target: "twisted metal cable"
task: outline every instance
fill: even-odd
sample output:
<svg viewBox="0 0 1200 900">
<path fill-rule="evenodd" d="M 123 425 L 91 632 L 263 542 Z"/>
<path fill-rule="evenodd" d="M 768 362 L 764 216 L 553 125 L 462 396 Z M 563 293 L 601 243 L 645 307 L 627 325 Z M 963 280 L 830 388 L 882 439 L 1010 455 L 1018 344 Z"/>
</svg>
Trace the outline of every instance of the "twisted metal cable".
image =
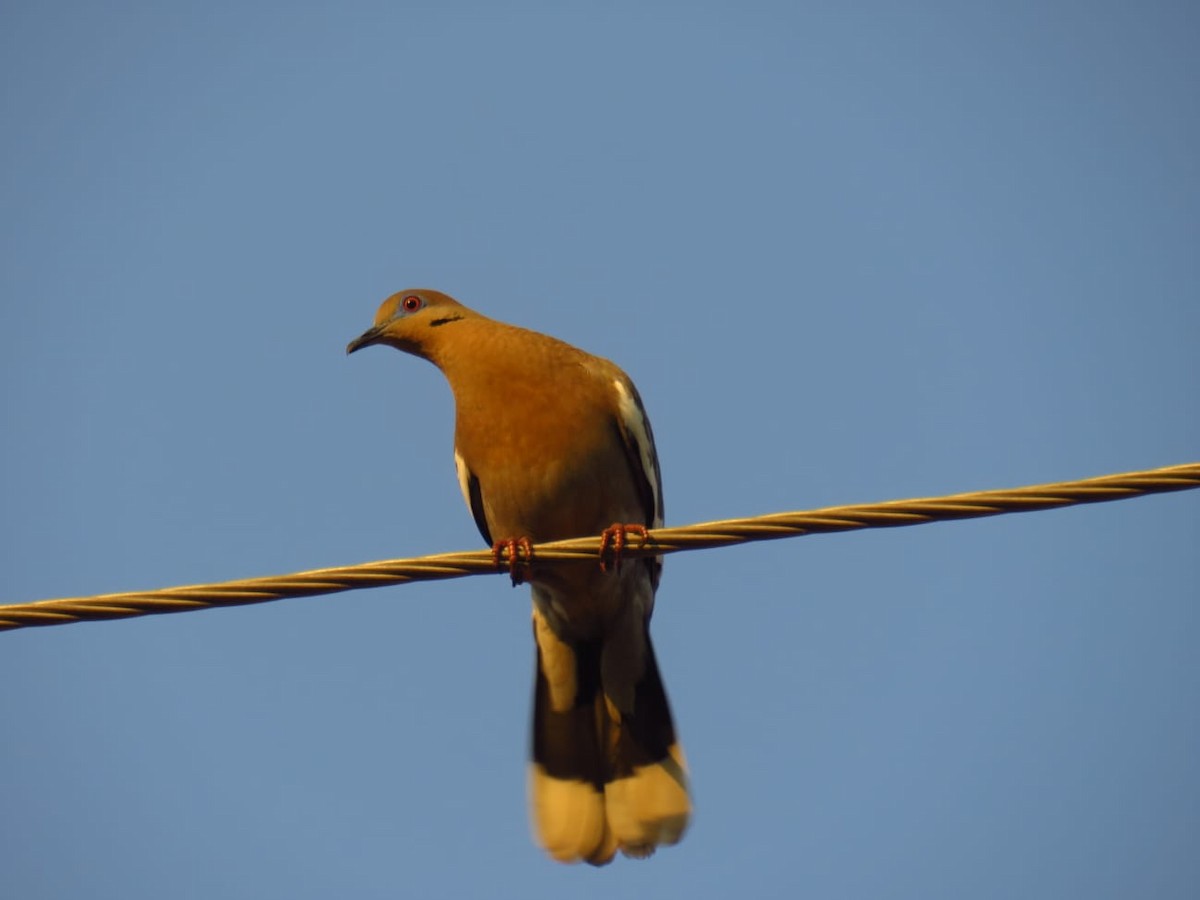
<svg viewBox="0 0 1200 900">
<path fill-rule="evenodd" d="M 635 543 L 625 549 L 625 556 L 663 554 L 811 534 L 920 524 L 1115 500 L 1200 487 L 1200 462 L 1073 481 L 927 498 L 843 506 L 718 521 L 650 531 L 644 547 Z M 48 600 L 0 606 L 0 630 L 258 603 L 285 598 L 322 595 L 354 589 L 498 573 L 491 551 L 471 551 L 384 561 L 203 585 L 184 586 L 156 590 Z M 535 545 L 534 554 L 538 561 L 597 559 L 600 537 L 596 536 Z"/>
</svg>

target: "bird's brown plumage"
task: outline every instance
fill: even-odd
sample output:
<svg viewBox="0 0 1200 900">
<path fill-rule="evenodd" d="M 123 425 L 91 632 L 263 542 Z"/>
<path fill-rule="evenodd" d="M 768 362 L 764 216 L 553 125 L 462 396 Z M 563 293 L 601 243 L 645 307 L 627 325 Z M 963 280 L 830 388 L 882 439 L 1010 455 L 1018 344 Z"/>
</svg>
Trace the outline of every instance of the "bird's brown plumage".
<svg viewBox="0 0 1200 900">
<path fill-rule="evenodd" d="M 381 304 L 373 327 L 349 345 L 348 352 L 380 342 L 432 361 L 449 380 L 456 403 L 455 457 L 463 493 L 486 542 L 524 537 L 537 542 L 599 533 L 615 522 L 657 528 L 662 518 L 661 488 L 652 435 L 634 385 L 617 366 L 553 338 L 482 316 L 442 293 L 418 289 L 397 293 Z M 552 856 L 563 861 L 609 862 L 618 849 L 631 856 L 644 856 L 681 838 L 690 816 L 686 769 L 647 630 L 662 562 L 654 558 L 633 560 L 606 573 L 595 562 L 545 564 L 535 559 L 527 578 L 532 583 L 534 631 L 538 652 L 530 782 L 536 837 Z"/>
</svg>

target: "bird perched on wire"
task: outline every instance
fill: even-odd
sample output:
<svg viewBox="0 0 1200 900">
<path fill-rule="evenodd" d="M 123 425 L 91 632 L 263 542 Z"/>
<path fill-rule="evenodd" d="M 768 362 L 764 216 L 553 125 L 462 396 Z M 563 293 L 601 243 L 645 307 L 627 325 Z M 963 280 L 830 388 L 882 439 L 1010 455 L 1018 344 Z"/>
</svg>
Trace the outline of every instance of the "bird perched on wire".
<svg viewBox="0 0 1200 900">
<path fill-rule="evenodd" d="M 434 290 L 412 289 L 392 295 L 380 305 L 373 326 L 348 345 L 347 353 L 382 343 L 433 362 L 448 379 L 456 404 L 455 461 L 461 490 L 484 540 L 492 547 L 498 566 L 505 558 L 514 582 L 531 582 L 537 659 L 529 794 L 536 837 L 552 858 L 604 865 L 619 851 L 636 858 L 680 840 L 691 816 L 687 771 L 650 639 L 649 623 L 661 570 L 661 556 L 620 561 L 620 552 L 629 534 L 645 539 L 647 528 L 661 527 L 663 512 L 660 474 L 651 429 L 634 383 L 617 366 L 549 336 L 493 320 Z M 602 533 L 601 562 L 542 562 L 532 556 L 530 544 Z"/>
</svg>

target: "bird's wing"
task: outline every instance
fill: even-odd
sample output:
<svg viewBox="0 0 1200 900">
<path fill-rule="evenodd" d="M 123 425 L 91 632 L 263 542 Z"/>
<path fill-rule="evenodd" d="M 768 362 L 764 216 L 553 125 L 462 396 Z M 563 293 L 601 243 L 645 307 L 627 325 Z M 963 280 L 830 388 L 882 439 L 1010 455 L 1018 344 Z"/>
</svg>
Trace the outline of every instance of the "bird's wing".
<svg viewBox="0 0 1200 900">
<path fill-rule="evenodd" d="M 470 510 L 481 535 L 488 546 L 492 546 L 493 542 L 487 522 L 484 510 L 479 479 L 469 470 L 464 459 L 456 450 L 454 456 L 456 469 L 459 483 L 464 499 Z"/>
</svg>

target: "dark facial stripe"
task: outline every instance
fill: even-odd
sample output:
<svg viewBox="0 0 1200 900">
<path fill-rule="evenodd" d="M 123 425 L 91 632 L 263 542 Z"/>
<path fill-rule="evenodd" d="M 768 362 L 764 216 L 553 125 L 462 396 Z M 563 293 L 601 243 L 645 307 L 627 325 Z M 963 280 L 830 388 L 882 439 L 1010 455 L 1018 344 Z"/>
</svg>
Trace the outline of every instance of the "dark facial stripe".
<svg viewBox="0 0 1200 900">
<path fill-rule="evenodd" d="M 435 319 L 430 322 L 430 327 L 436 327 L 460 320 L 464 317 L 460 315 L 452 315 Z"/>
</svg>

